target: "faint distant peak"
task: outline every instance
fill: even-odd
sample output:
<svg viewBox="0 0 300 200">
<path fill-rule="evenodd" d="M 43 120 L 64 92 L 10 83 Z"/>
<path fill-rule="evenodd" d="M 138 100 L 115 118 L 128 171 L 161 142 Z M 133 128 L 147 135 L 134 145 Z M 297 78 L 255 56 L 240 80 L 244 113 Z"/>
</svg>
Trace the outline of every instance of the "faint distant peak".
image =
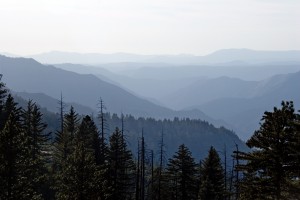
<svg viewBox="0 0 300 200">
<path fill-rule="evenodd" d="M 260 64 L 265 63 L 285 63 L 300 62 L 300 50 L 280 51 L 260 51 L 243 48 L 241 49 L 223 49 L 204 56 L 197 56 L 190 54 L 164 55 L 147 55 L 127 53 L 122 52 L 114 53 L 79 53 L 73 52 L 51 51 L 51 52 L 28 56 L 42 63 L 53 64 L 67 63 L 80 64 L 87 64 L 91 65 L 115 63 L 160 63 L 176 65 L 204 65 L 208 64 L 234 65 Z"/>
<path fill-rule="evenodd" d="M 0 52 L 0 55 L 3 55 L 7 57 L 14 57 L 12 58 L 17 57 L 21 57 L 21 56 L 14 54 L 6 52 Z"/>
<path fill-rule="evenodd" d="M 219 50 L 215 52 L 203 57 L 203 59 L 207 62 L 220 63 L 224 62 L 225 63 L 238 61 L 241 62 L 256 64 L 259 63 L 264 63 L 285 62 L 300 62 L 300 50 L 296 50 L 276 51 L 265 51 L 267 50 L 262 51 L 247 49 L 222 49 L 224 50 Z"/>
</svg>

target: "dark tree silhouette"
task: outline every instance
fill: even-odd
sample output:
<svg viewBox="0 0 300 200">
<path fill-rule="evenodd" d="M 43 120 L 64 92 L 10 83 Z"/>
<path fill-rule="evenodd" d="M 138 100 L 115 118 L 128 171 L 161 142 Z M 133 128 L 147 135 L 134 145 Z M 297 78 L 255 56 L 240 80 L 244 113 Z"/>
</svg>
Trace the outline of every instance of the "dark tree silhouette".
<svg viewBox="0 0 300 200">
<path fill-rule="evenodd" d="M 220 157 L 219 156 L 216 150 L 212 147 L 211 147 L 209 151 L 208 155 L 202 163 L 201 169 L 200 170 L 201 182 L 199 194 L 199 198 L 204 200 L 208 199 L 213 200 L 222 200 L 224 197 L 224 175 Z"/>
<path fill-rule="evenodd" d="M 299 173 L 297 176 L 297 168 L 299 171 L 299 164 L 297 161 L 295 151 L 299 137 L 299 132 L 296 131 L 295 127 L 295 123 L 297 116 L 294 111 L 293 102 L 282 102 L 282 107 L 279 109 L 275 107 L 273 112 L 265 112 L 262 120 L 263 122 L 259 130 L 255 131 L 252 137 L 246 143 L 249 147 L 253 149 L 250 153 L 240 153 L 240 159 L 245 160 L 246 164 L 241 164 L 237 166 L 238 169 L 244 172 L 244 178 L 241 182 L 241 198 L 246 199 L 264 199 L 268 198 L 275 199 L 292 199 L 300 197 L 299 182 Z"/>
<path fill-rule="evenodd" d="M 190 151 L 186 146 L 182 144 L 179 148 L 175 155 L 170 159 L 166 170 L 167 170 L 168 187 L 170 194 L 169 199 L 190 200 L 197 199 L 197 186 L 196 173 L 197 175 L 196 165 Z"/>
</svg>

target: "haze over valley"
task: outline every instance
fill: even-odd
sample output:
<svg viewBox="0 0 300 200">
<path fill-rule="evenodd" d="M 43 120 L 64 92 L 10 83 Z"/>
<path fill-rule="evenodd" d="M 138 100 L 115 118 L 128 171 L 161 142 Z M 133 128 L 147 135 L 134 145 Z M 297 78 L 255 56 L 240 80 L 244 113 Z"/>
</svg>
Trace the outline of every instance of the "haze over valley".
<svg viewBox="0 0 300 200">
<path fill-rule="evenodd" d="M 300 1 L 292 0 L 277 1 L 273 0 L 123 0 L 0 0 L 0 183 L 0 200 L 18 199 L 59 200 L 69 199 L 82 200 L 199 200 L 299 199 L 300 195 L 300 17 Z"/>
<path fill-rule="evenodd" d="M 211 118 L 220 121 L 230 129 L 233 129 L 243 140 L 247 140 L 251 135 L 259 126 L 259 122 L 264 111 L 271 109 L 273 106 L 280 105 L 281 101 L 286 98 L 296 102 L 300 99 L 297 90 L 300 88 L 298 80 L 300 67 L 299 66 L 300 51 L 276 52 L 264 52 L 241 49 L 229 49 L 216 52 L 211 55 L 201 57 L 202 60 L 215 59 L 214 64 L 198 65 L 175 65 L 171 63 L 163 63 L 158 60 L 154 63 L 138 63 L 126 61 L 119 63 L 115 63 L 92 65 L 82 63 L 80 64 L 55 64 L 56 67 L 82 74 L 95 74 L 98 78 L 119 86 L 128 91 L 161 106 L 180 111 L 195 110 L 203 112 Z M 252 59 L 260 62 L 251 62 Z M 221 58 L 222 64 L 218 63 Z M 239 62 L 234 62 L 239 59 Z"/>
<path fill-rule="evenodd" d="M 195 59 L 208 60 L 213 64 L 196 64 L 176 65 L 166 60 L 167 56 L 145 56 L 121 54 L 106 55 L 106 59 L 100 54 L 51 53 L 33 56 L 36 60 L 43 61 L 46 65 L 41 64 L 31 59 L 1 57 L 2 64 L 1 73 L 5 74 L 3 80 L 9 84 L 12 90 L 17 92 L 26 99 L 35 99 L 50 110 L 56 112 L 54 104 L 55 100 L 51 100 L 50 97 L 58 100 L 61 91 L 65 101 L 74 103 L 82 106 L 77 111 L 81 113 L 97 113 L 97 101 L 101 97 L 106 103 L 108 112 L 131 114 L 137 117 L 153 117 L 159 119 L 179 117 L 184 118 L 201 119 L 218 126 L 224 126 L 233 131 L 243 140 L 247 140 L 259 126 L 260 119 L 264 111 L 272 109 L 273 106 L 280 105 L 282 100 L 292 100 L 296 102 L 300 101 L 299 87 L 300 65 L 300 51 L 275 52 L 255 51 L 243 49 L 227 49 L 203 57 L 188 56 Z M 84 63 L 91 57 L 100 64 L 91 65 L 90 63 Z M 169 56 L 175 59 L 187 59 L 187 56 L 177 56 Z M 74 63 L 64 64 L 72 59 L 74 59 Z M 53 60 L 64 62 L 54 64 Z M 49 98 L 44 98 L 48 94 Z"/>
</svg>

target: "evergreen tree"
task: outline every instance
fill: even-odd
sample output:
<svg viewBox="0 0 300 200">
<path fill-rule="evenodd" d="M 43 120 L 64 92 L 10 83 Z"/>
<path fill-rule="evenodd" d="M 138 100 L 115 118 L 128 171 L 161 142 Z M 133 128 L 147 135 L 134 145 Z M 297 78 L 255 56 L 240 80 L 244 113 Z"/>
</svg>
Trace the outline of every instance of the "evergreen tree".
<svg viewBox="0 0 300 200">
<path fill-rule="evenodd" d="M 59 131 L 57 131 L 56 136 L 54 142 L 54 158 L 55 166 L 56 170 L 59 170 L 65 162 L 67 157 L 72 153 L 73 143 L 74 137 L 78 130 L 79 123 L 78 114 L 75 112 L 73 107 L 71 106 L 69 113 L 68 113 L 64 116 L 63 123 L 64 121 L 63 128 L 62 127 L 63 132 Z"/>
<path fill-rule="evenodd" d="M 170 193 L 168 199 L 189 200 L 197 199 L 197 187 L 196 172 L 197 174 L 196 165 L 194 159 L 191 155 L 191 153 L 187 147 L 183 143 L 179 148 L 175 155 L 169 161 L 167 167 L 168 189 Z"/>
<path fill-rule="evenodd" d="M 290 144 L 287 148 L 290 153 L 290 158 L 289 163 L 290 169 L 289 167 L 290 177 L 290 196 L 295 198 L 295 200 L 297 196 L 300 197 L 300 183 L 299 178 L 300 180 L 300 115 L 296 113 L 296 119 L 293 124 L 294 130 L 293 129 L 293 134 L 291 138 Z"/>
<path fill-rule="evenodd" d="M 62 119 L 63 123 L 64 121 L 63 126 L 59 132 L 58 130 L 56 133 L 53 146 L 54 147 L 53 156 L 53 170 L 54 182 L 53 189 L 54 189 L 59 193 L 63 184 L 65 176 L 64 171 L 68 166 L 67 160 L 74 150 L 74 139 L 75 135 L 78 131 L 79 122 L 78 115 L 74 110 L 75 109 L 71 106 L 69 113 L 65 114 L 64 119 Z M 61 132 L 62 129 L 63 132 Z"/>
<path fill-rule="evenodd" d="M 224 176 L 220 158 L 216 150 L 212 147 L 210 149 L 207 157 L 202 163 L 200 171 L 201 181 L 199 195 L 199 199 L 204 200 L 222 200 L 224 197 Z"/>
<path fill-rule="evenodd" d="M 17 105 L 14 101 L 13 97 L 9 94 L 3 107 L 3 119 L 4 125 L 2 130 L 0 130 L 0 190 L 0 199 L 29 199 L 30 192 L 26 186 L 26 178 L 24 181 L 24 175 L 26 167 L 24 165 L 26 158 L 26 154 L 23 153 L 28 149 L 24 149 L 24 141 L 25 139 L 21 119 L 22 109 L 17 107 Z"/>
<path fill-rule="evenodd" d="M 248 200 L 249 196 L 255 193 L 256 197 L 250 196 L 252 199 L 292 199 L 296 196 L 297 199 L 299 196 L 299 173 L 297 176 L 297 170 L 299 170 L 299 163 L 297 163 L 297 155 L 298 157 L 300 152 L 296 153 L 297 142 L 300 133 L 295 130 L 295 121 L 297 116 L 294 112 L 293 102 L 282 102 L 282 108 L 279 109 L 275 107 L 273 112 L 266 112 L 262 118 L 263 122 L 259 130 L 255 131 L 253 136 L 245 143 L 254 150 L 249 153 L 240 153 L 240 159 L 245 160 L 246 164 L 237 165 L 237 169 L 242 170 L 245 178 L 242 181 L 240 186 L 241 190 L 241 197 Z"/>
<path fill-rule="evenodd" d="M 46 129 L 46 124 L 42 122 L 42 115 L 38 108 L 36 104 L 29 100 L 27 108 L 24 112 L 22 116 L 23 126 L 25 137 L 25 144 L 24 148 L 26 157 L 24 165 L 25 169 L 26 183 L 26 187 L 32 191 L 29 195 L 32 199 L 42 199 L 42 192 L 45 196 L 45 191 L 41 190 L 46 187 L 46 180 L 47 166 L 46 166 L 49 162 L 50 149 L 49 147 L 50 133 L 44 133 L 45 127 Z"/>
<path fill-rule="evenodd" d="M 95 151 L 93 147 L 93 142 L 94 134 L 97 134 L 97 130 L 95 124 L 89 116 L 84 117 L 78 130 L 74 136 L 73 143 L 73 147 L 71 153 L 67 157 L 65 166 L 61 170 L 60 174 L 61 178 L 60 184 L 58 188 L 57 195 L 57 199 L 96 199 L 100 197 L 101 187 L 101 172 L 99 168 L 96 164 L 95 155 Z"/>
<path fill-rule="evenodd" d="M 109 160 L 110 178 L 110 182 L 112 193 L 111 197 L 109 199 L 116 200 L 125 199 L 123 200 L 129 199 L 133 199 L 134 195 L 135 167 L 131 152 L 127 148 L 125 140 L 123 139 L 121 131 L 117 127 L 110 138 Z"/>
<path fill-rule="evenodd" d="M 69 112 L 64 117 L 63 123 L 64 122 L 63 126 L 63 130 L 65 130 L 68 134 L 69 135 L 71 140 L 73 140 L 74 137 L 77 132 L 78 127 L 79 123 L 79 119 L 78 115 L 75 111 L 72 105 Z"/>
</svg>

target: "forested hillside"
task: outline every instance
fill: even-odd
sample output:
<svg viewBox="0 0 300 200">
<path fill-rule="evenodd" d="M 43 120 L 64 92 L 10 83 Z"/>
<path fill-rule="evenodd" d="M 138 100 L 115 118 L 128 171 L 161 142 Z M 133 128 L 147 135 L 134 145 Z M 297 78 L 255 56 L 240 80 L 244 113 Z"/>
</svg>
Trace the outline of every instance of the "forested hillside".
<svg viewBox="0 0 300 200">
<path fill-rule="evenodd" d="M 177 149 L 180 144 L 184 143 L 189 146 L 195 158 L 202 159 L 206 154 L 211 145 L 212 145 L 219 151 L 223 153 L 224 151 L 231 152 L 235 149 L 235 144 L 238 144 L 241 149 L 245 150 L 247 149 L 245 143 L 239 139 L 235 133 L 223 127 L 219 128 L 214 127 L 214 125 L 200 119 L 180 118 L 176 117 L 172 119 L 168 119 L 158 120 L 153 118 L 135 117 L 131 115 L 124 115 L 110 114 L 108 109 L 103 109 L 105 124 L 105 134 L 108 138 L 115 128 L 116 127 L 124 127 L 124 135 L 125 135 L 129 145 L 129 149 L 132 150 L 134 155 L 136 156 L 137 142 L 143 133 L 146 140 L 148 149 L 154 150 L 155 154 L 157 154 L 159 146 L 159 142 L 162 134 L 164 133 L 166 149 L 166 158 L 170 157 Z M 36 103 L 41 109 L 44 121 L 48 124 L 47 131 L 52 133 L 50 138 L 54 139 L 54 134 L 60 126 L 60 105 L 58 100 L 54 99 L 50 101 L 51 106 L 44 107 L 46 105 L 40 106 L 40 101 L 36 101 Z M 80 109 L 82 106 L 75 104 L 71 104 L 63 102 L 63 109 L 64 113 L 68 112 L 71 107 L 71 105 L 78 114 L 78 118 L 82 119 L 87 114 L 91 116 L 95 122 L 96 125 L 99 129 L 101 122 L 99 118 L 99 110 L 94 112 L 90 109 Z M 25 108 L 28 102 L 19 96 L 22 93 L 15 93 L 14 97 L 21 107 Z M 43 101 L 43 94 L 35 94 L 35 96 L 31 95 L 24 95 L 28 101 L 32 96 L 35 100 L 40 99 Z M 104 108 L 106 103 L 102 101 Z M 51 111 L 47 110 L 50 107 Z"/>
<path fill-rule="evenodd" d="M 300 200 L 300 4 L 300 0 L 221 0 L 128 0 L 25 0 L 0 0 L 0 200 Z"/>
<path fill-rule="evenodd" d="M 300 166 L 299 150 L 300 146 L 300 115 L 296 114 L 292 102 L 282 102 L 282 108 L 274 108 L 274 112 L 265 112 L 261 126 L 247 142 L 247 146 L 254 149 L 246 152 L 236 144 L 236 150 L 220 152 L 212 146 L 206 150 L 208 154 L 200 160 L 194 158 L 193 153 L 183 142 L 182 138 L 186 135 L 193 140 L 199 149 L 212 144 L 218 140 L 226 147 L 229 141 L 224 137 L 235 134 L 223 128 L 218 129 L 200 120 L 180 119 L 158 121 L 153 119 L 140 118 L 136 120 L 131 116 L 122 116 L 121 119 L 116 115 L 105 114 L 103 101 L 100 101 L 100 107 L 98 119 L 100 123 L 98 128 L 92 115 L 79 116 L 73 107 L 64 112 L 63 101 L 60 105 L 58 128 L 52 136 L 46 129 L 47 125 L 41 110 L 35 102 L 29 101 L 23 108 L 19 105 L 8 91 L 4 84 L 0 81 L 0 199 L 105 199 L 109 200 L 130 199 L 140 200 L 147 199 L 182 199 L 186 200 L 199 199 L 299 199 L 300 184 L 299 180 Z M 141 133 L 136 139 L 136 146 L 135 151 L 130 149 L 126 127 Z M 156 153 L 147 142 L 146 133 L 151 134 L 151 138 L 157 138 L 157 146 Z M 169 143 L 179 144 L 176 152 L 169 156 L 165 153 Z M 226 162 L 232 154 L 231 165 Z M 209 139 L 209 134 L 218 137 Z M 120 126 L 111 130 L 110 126 Z"/>
</svg>

